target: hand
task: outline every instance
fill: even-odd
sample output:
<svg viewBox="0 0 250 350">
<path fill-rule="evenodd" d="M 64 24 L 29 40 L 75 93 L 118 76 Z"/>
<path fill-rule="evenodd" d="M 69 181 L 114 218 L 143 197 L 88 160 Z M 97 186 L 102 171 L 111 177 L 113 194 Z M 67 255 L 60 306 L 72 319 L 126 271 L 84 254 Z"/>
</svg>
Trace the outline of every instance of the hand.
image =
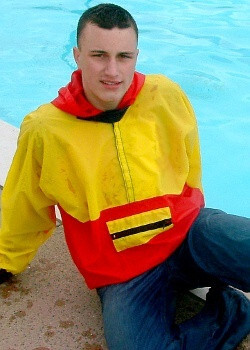
<svg viewBox="0 0 250 350">
<path fill-rule="evenodd" d="M 8 281 L 9 280 L 10 280 L 13 275 L 13 274 L 9 272 L 4 269 L 1 269 L 0 267 L 0 284 L 1 284 Z"/>
</svg>

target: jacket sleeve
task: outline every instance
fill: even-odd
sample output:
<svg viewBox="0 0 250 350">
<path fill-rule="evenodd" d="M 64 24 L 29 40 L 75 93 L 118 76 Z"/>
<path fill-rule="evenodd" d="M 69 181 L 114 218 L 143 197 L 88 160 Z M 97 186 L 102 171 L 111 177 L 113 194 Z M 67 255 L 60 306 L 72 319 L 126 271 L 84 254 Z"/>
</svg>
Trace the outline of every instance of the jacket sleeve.
<svg viewBox="0 0 250 350">
<path fill-rule="evenodd" d="M 192 127 L 185 140 L 186 148 L 189 164 L 189 171 L 187 179 L 187 184 L 191 187 L 200 189 L 201 192 L 203 192 L 202 183 L 202 169 L 201 160 L 200 145 L 198 129 L 196 118 L 192 106 L 184 92 L 182 90 L 182 98 L 187 110 L 190 117 Z"/>
<path fill-rule="evenodd" d="M 38 130 L 34 130 L 29 123 L 23 123 L 19 136 L 17 149 L 2 192 L 0 240 L 0 268 L 4 269 L 14 274 L 22 272 L 32 260 L 41 244 L 45 242 L 51 235 L 55 227 L 56 220 L 54 206 L 56 203 L 51 199 L 46 197 L 39 185 L 40 175 L 42 170 L 43 144 L 42 138 L 39 134 Z"/>
</svg>

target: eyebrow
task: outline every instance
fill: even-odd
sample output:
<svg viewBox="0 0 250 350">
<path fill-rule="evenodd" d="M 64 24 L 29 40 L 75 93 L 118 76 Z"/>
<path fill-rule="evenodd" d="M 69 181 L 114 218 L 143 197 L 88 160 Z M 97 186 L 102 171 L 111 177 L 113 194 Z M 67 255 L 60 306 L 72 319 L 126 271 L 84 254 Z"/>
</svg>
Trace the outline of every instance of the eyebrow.
<svg viewBox="0 0 250 350">
<path fill-rule="evenodd" d="M 109 53 L 103 50 L 90 50 L 90 53 L 95 53 L 102 54 Z M 121 52 L 117 53 L 120 54 L 134 55 L 136 53 L 133 51 L 123 51 Z"/>
</svg>

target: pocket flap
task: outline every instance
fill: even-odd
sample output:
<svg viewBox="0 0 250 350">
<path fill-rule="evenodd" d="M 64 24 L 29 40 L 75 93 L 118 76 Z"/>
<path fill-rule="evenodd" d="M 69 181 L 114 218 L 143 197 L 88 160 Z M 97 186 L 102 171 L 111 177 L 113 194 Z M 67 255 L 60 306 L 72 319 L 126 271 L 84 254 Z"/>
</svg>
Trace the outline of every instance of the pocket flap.
<svg viewBox="0 0 250 350">
<path fill-rule="evenodd" d="M 112 239 L 115 247 L 117 251 L 121 251 L 129 248 L 147 243 L 150 240 L 157 235 L 165 231 L 173 226 L 171 216 L 170 207 L 165 207 L 145 212 L 107 222 L 108 229 Z"/>
</svg>

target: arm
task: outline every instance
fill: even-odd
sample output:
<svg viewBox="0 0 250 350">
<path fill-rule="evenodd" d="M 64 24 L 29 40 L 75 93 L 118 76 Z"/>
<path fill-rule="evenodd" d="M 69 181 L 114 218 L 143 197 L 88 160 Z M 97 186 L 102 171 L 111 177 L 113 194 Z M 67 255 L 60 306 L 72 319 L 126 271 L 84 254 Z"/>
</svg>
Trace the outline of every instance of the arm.
<svg viewBox="0 0 250 350">
<path fill-rule="evenodd" d="M 190 187 L 199 189 L 203 192 L 201 179 L 202 175 L 201 158 L 200 150 L 200 146 L 198 130 L 196 118 L 192 107 L 186 95 L 182 91 L 182 98 L 185 105 L 188 111 L 192 125 L 192 129 L 187 136 L 185 141 L 186 145 L 186 150 L 189 161 L 189 173 L 187 179 L 187 183 Z"/>
<path fill-rule="evenodd" d="M 32 260 L 41 244 L 45 242 L 50 236 L 54 230 L 56 221 L 54 208 L 55 202 L 51 199 L 47 198 L 39 186 L 40 176 L 42 170 L 43 148 L 42 137 L 39 136 L 39 130 L 35 130 L 30 123 L 24 123 L 20 133 L 17 150 L 12 163 L 2 194 L 2 201 L 1 212 L 2 216 L 0 234 L 0 280 L 4 281 L 10 277 L 10 273 L 15 274 L 22 272 Z"/>
</svg>

